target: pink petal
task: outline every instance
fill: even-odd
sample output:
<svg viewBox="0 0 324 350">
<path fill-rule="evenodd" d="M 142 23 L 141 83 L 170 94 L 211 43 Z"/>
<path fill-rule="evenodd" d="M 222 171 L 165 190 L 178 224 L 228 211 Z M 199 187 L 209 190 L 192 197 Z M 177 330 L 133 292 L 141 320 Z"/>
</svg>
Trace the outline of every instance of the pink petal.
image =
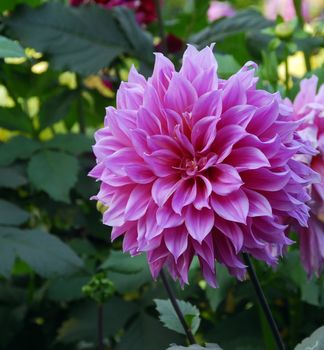
<svg viewBox="0 0 324 350">
<path fill-rule="evenodd" d="M 170 150 L 166 149 L 161 149 L 156 151 L 155 151 L 150 154 L 144 154 L 144 158 L 146 163 L 148 164 L 151 169 L 157 176 L 164 177 L 171 175 L 175 173 L 175 169 L 174 168 L 179 166 L 180 160 L 179 156 Z"/>
<path fill-rule="evenodd" d="M 248 199 L 245 193 L 240 189 L 225 196 L 220 196 L 213 194 L 211 198 L 211 205 L 212 207 L 218 215 L 227 220 L 241 223 L 245 224 L 249 209 L 249 204 Z"/>
<path fill-rule="evenodd" d="M 125 219 L 130 221 L 133 220 L 137 220 L 143 216 L 145 214 L 149 204 L 151 198 L 150 194 L 151 190 L 151 185 L 137 185 L 132 191 L 130 194 L 125 210 Z"/>
<path fill-rule="evenodd" d="M 167 248 L 174 257 L 176 262 L 180 256 L 184 253 L 187 248 L 188 244 L 188 234 L 184 226 L 183 225 L 179 227 L 174 229 L 175 228 L 169 229 L 165 229 L 163 233 L 164 240 Z"/>
<path fill-rule="evenodd" d="M 201 96 L 199 98 L 195 104 L 192 111 L 192 118 L 193 124 L 194 124 L 201 119 L 207 116 L 215 116 L 215 120 L 216 119 L 220 116 L 221 112 L 222 105 L 221 92 L 218 90 L 214 90 L 208 92 Z"/>
<path fill-rule="evenodd" d="M 201 243 L 211 230 L 213 226 L 214 222 L 214 213 L 210 209 L 204 208 L 200 210 L 195 209 L 193 206 L 189 206 L 186 211 L 185 222 L 186 226 L 191 237 Z"/>
<path fill-rule="evenodd" d="M 269 162 L 265 155 L 258 149 L 253 147 L 243 147 L 234 149 L 226 159 L 225 162 L 233 166 L 239 171 L 251 169 L 258 169 L 258 168 L 270 166 Z"/>
<path fill-rule="evenodd" d="M 164 102 L 166 108 L 172 109 L 181 114 L 186 111 L 191 111 L 192 107 L 197 99 L 197 94 L 196 92 L 188 80 L 180 75 L 179 73 L 174 73 L 170 82 L 170 84 L 165 96 Z"/>
<path fill-rule="evenodd" d="M 197 192 L 196 181 L 193 179 L 186 179 L 188 180 L 183 180 L 176 190 L 173 196 L 172 201 L 172 207 L 175 212 L 181 216 L 182 208 L 192 203 L 196 197 Z"/>
<path fill-rule="evenodd" d="M 237 223 L 231 221 L 225 220 L 220 217 L 216 215 L 215 216 L 215 222 L 214 224 L 217 229 L 230 239 L 235 249 L 236 254 L 238 254 L 242 248 L 244 240 L 244 236 L 242 231 L 240 227 Z"/>
<path fill-rule="evenodd" d="M 144 164 L 131 164 L 127 166 L 126 165 L 125 170 L 129 178 L 133 181 L 140 184 L 146 184 L 152 182 L 156 177 L 148 167 Z"/>
<path fill-rule="evenodd" d="M 173 211 L 170 205 L 165 204 L 165 205 L 159 208 L 158 209 L 156 215 L 157 224 L 161 227 L 164 228 L 170 228 L 179 226 L 184 222 L 184 218 Z"/>
<path fill-rule="evenodd" d="M 176 189 L 178 185 L 179 177 L 175 175 L 173 175 L 166 177 L 157 179 L 154 183 L 152 187 L 152 197 L 156 204 L 160 207 L 162 207 L 167 201 L 174 192 Z"/>
<path fill-rule="evenodd" d="M 213 191 L 217 194 L 222 196 L 227 195 L 232 192 L 238 190 L 242 186 L 243 182 L 239 174 L 235 168 L 229 165 L 225 164 L 219 164 L 209 170 L 209 175 L 208 177 L 211 183 Z"/>
<path fill-rule="evenodd" d="M 270 204 L 266 197 L 255 191 L 247 189 L 243 189 L 248 198 L 249 202 L 249 210 L 248 217 L 267 216 L 272 216 L 272 209 Z"/>
<path fill-rule="evenodd" d="M 159 119 L 151 112 L 145 108 L 140 108 L 137 114 L 137 127 L 143 130 L 149 135 L 151 135 L 161 133 L 161 123 Z"/>
<path fill-rule="evenodd" d="M 216 134 L 216 127 L 218 120 L 218 119 L 213 116 L 209 117 L 205 117 L 199 120 L 194 126 L 192 130 L 191 139 L 194 146 L 196 150 L 202 152 L 206 151 L 213 142 L 215 140 Z"/>
</svg>

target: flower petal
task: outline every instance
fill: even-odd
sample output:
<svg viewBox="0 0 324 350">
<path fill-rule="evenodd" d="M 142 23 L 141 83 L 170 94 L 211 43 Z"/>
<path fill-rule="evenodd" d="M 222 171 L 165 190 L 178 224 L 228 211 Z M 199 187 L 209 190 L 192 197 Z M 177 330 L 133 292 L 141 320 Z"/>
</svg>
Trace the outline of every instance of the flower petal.
<svg viewBox="0 0 324 350">
<path fill-rule="evenodd" d="M 185 219 L 185 223 L 189 233 L 191 237 L 201 243 L 207 235 L 211 230 L 214 224 L 214 214 L 211 209 L 205 208 L 198 210 L 193 207 L 194 206 L 189 206 L 186 211 Z"/>
<path fill-rule="evenodd" d="M 211 197 L 211 205 L 212 207 L 218 215 L 227 220 L 245 224 L 247 217 L 249 209 L 249 204 L 248 199 L 245 193 L 240 189 L 225 196 L 219 196 L 214 193 Z"/>
</svg>

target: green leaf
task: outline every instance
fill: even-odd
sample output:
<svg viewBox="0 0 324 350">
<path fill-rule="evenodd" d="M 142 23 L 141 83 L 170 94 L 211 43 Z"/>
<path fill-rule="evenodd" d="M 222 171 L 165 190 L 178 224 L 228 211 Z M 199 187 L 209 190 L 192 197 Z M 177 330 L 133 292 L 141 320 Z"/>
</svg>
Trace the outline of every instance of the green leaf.
<svg viewBox="0 0 324 350">
<path fill-rule="evenodd" d="M 187 350 L 185 349 L 194 350 L 201 350 L 205 349 L 214 350 L 223 350 L 217 344 L 207 343 L 205 348 L 199 345 L 195 344 L 188 347 L 181 346 L 175 345 L 173 345 L 166 350 Z"/>
<path fill-rule="evenodd" d="M 11 203 L 4 200 L 0 199 L 0 225 L 7 225 L 18 226 L 26 222 L 29 218 L 29 213 L 21 209 L 17 206 Z"/>
<path fill-rule="evenodd" d="M 315 279 L 311 279 L 313 280 L 307 280 L 302 284 L 301 289 L 301 299 L 309 304 L 317 306 L 321 305 L 320 304 L 320 287 Z"/>
<path fill-rule="evenodd" d="M 54 279 L 49 282 L 48 293 L 48 298 L 51 300 L 62 302 L 62 301 L 66 302 L 79 299 L 84 298 L 84 294 L 82 292 L 82 287 L 90 280 L 90 276 L 72 276 L 68 278 L 60 278 Z"/>
<path fill-rule="evenodd" d="M 41 130 L 59 121 L 65 117 L 68 113 L 71 108 L 74 101 L 77 98 L 78 94 L 74 91 L 67 90 L 63 90 L 63 91 L 47 99 L 42 105 L 39 114 L 40 128 Z"/>
<path fill-rule="evenodd" d="M 58 69 L 67 69 L 84 74 L 96 73 L 99 69 L 110 65 L 114 59 L 124 53 L 138 58 L 141 63 L 151 66 L 153 62 L 153 53 L 152 39 L 136 23 L 134 16 L 130 10 L 121 7 L 110 10 L 94 5 L 75 7 L 67 6 L 59 2 L 48 2 L 35 9 L 24 6 L 19 7 L 6 21 L 12 35 L 23 43 L 49 55 L 50 60 Z"/>
<path fill-rule="evenodd" d="M 147 260 L 145 254 L 140 255 L 132 257 L 128 254 L 126 254 L 121 251 L 112 250 L 107 260 L 105 260 L 101 266 L 102 269 L 107 269 L 116 272 L 120 273 L 129 274 L 137 273 L 143 270 L 147 265 Z"/>
<path fill-rule="evenodd" d="M 67 134 L 59 134 L 49 141 L 45 143 L 45 147 L 50 148 L 56 149 L 68 152 L 72 154 L 77 155 L 81 154 L 85 152 L 91 152 L 91 147 L 94 142 L 93 139 L 81 134 L 69 133 Z"/>
<path fill-rule="evenodd" d="M 212 309 L 215 312 L 220 304 L 225 298 L 229 289 L 234 285 L 235 281 L 235 279 L 229 274 L 227 270 L 223 265 L 217 264 L 216 270 L 217 272 L 217 279 L 219 284 L 219 288 L 212 288 L 208 285 L 206 289 L 206 294 Z"/>
<path fill-rule="evenodd" d="M 33 129 L 32 122 L 31 118 L 24 112 L 22 110 L 19 106 L 16 106 L 12 108 L 4 108 L 0 107 L 0 127 L 10 130 L 28 132 L 26 133 L 31 133 Z"/>
<path fill-rule="evenodd" d="M 148 267 L 146 265 L 146 268 L 139 272 L 125 275 L 125 273 L 120 273 L 108 271 L 107 276 L 113 283 L 116 289 L 119 293 L 123 293 L 132 292 L 138 290 L 142 286 L 152 281 L 152 277 Z"/>
<path fill-rule="evenodd" d="M 34 270 L 43 277 L 51 278 L 49 277 L 69 275 L 78 271 L 83 267 L 83 262 L 69 247 L 55 236 L 38 230 L 22 230 L 17 228 L 5 227 L 0 227 L 0 274 L 9 277 L 15 258 L 18 257 L 24 261 Z"/>
<path fill-rule="evenodd" d="M 43 150 L 32 157 L 28 165 L 28 175 L 32 184 L 37 188 L 46 192 L 55 200 L 66 202 L 69 202 L 69 192 L 72 187 L 76 183 L 79 167 L 78 163 L 75 157 L 61 152 Z"/>
<path fill-rule="evenodd" d="M 0 145 L 0 165 L 5 166 L 12 164 L 15 160 L 20 159 L 28 159 L 36 150 L 40 149 L 41 145 L 40 143 L 29 138 L 22 136 L 16 136 L 11 139 L 5 143 Z"/>
<path fill-rule="evenodd" d="M 155 299 L 156 308 L 160 315 L 159 318 L 164 325 L 164 326 L 181 334 L 186 334 L 184 330 L 170 301 L 171 300 L 167 300 Z M 200 316 L 199 318 L 200 313 L 197 307 L 193 305 L 188 302 L 178 300 L 179 306 L 194 335 L 196 333 L 199 327 L 200 323 Z"/>
<path fill-rule="evenodd" d="M 296 346 L 294 350 L 319 350 L 324 349 L 324 326 L 322 326 L 312 333 L 311 336 L 305 339 L 299 344 Z"/>
<path fill-rule="evenodd" d="M 13 57 L 25 57 L 25 54 L 23 49 L 20 44 L 3 36 L 0 36 L 0 58 Z"/>
<path fill-rule="evenodd" d="M 237 12 L 235 16 L 222 19 L 211 24 L 210 26 L 195 34 L 188 41 L 199 46 L 199 48 L 203 48 L 213 42 L 219 42 L 236 33 L 246 32 L 244 33 L 253 32 L 262 29 L 271 25 L 272 23 L 271 21 L 267 20 L 262 16 L 260 12 L 252 9 L 248 9 Z"/>
<path fill-rule="evenodd" d="M 132 349 L 151 350 L 165 350 L 170 343 L 176 341 L 177 343 L 181 343 L 181 338 L 168 330 L 162 327 L 160 323 L 156 320 L 142 311 L 137 318 L 133 322 L 129 328 L 125 333 L 121 339 L 121 342 L 116 346 L 116 350 L 128 350 Z"/>
<path fill-rule="evenodd" d="M 20 167 L 17 166 L 13 167 L 1 167 L 0 170 L 0 187 L 6 188 L 15 189 L 26 184 L 27 180 L 25 176 L 24 171 L 25 170 Z"/>
</svg>

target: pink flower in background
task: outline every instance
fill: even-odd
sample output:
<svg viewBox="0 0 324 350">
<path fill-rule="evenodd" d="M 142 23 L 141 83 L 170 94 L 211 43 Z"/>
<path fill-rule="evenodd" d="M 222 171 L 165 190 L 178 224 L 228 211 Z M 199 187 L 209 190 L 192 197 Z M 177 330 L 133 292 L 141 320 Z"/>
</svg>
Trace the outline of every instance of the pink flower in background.
<svg viewBox="0 0 324 350">
<path fill-rule="evenodd" d="M 324 84 L 320 88 L 318 94 L 316 93 L 318 81 L 318 77 L 314 76 L 309 79 L 304 79 L 300 85 L 300 91 L 293 102 L 294 118 L 303 122 L 299 129 L 300 136 L 306 141 L 310 143 L 318 149 L 320 153 L 307 160 L 310 166 L 321 175 L 321 182 L 313 185 L 311 189 L 311 200 L 310 202 L 311 210 L 308 229 L 300 227 L 298 229 L 301 242 L 301 258 L 304 266 L 309 276 L 315 273 L 319 274 L 324 265 Z"/>
<path fill-rule="evenodd" d="M 171 61 L 161 54 L 157 53 L 153 75 L 147 80 L 132 67 L 128 82 L 122 83 L 117 94 L 117 108 L 108 107 L 104 127 L 96 132 L 94 150 L 98 165 L 88 174 L 101 182 L 100 190 L 95 198 L 109 208 L 103 215 L 103 223 L 113 227 L 112 240 L 123 235 L 123 250 L 133 255 L 146 252 L 152 274 L 155 279 L 163 266 L 167 266 L 174 279 L 179 279 L 182 284 L 188 282 L 188 271 L 193 258 L 197 256 L 205 279 L 212 286 L 216 285 L 215 260 L 225 265 L 233 275 L 240 279 L 245 277 L 245 267 L 240 257 L 241 252 L 247 252 L 270 265 L 274 265 L 286 246 L 292 243 L 285 235 L 286 227 L 283 222 L 292 217 L 303 227 L 307 226 L 309 207 L 304 203 L 310 199 L 305 187 L 319 177 L 307 166 L 293 159 L 296 154 L 314 154 L 314 150 L 303 143 L 295 131 L 299 124 L 291 120 L 291 110 L 284 105 L 279 95 L 256 89 L 255 64 L 250 62 L 226 81 L 217 78 L 217 64 L 211 47 L 198 51 L 190 45 L 184 54 L 182 68 L 177 73 Z"/>
<path fill-rule="evenodd" d="M 208 15 L 208 20 L 210 21 L 214 21 L 223 17 L 229 17 L 234 16 L 236 12 L 228 2 L 214 1 L 213 0 L 210 4 L 207 15 Z"/>
<path fill-rule="evenodd" d="M 123 6 L 134 10 L 136 18 L 138 23 L 143 24 L 148 24 L 156 19 L 156 14 L 154 0 L 70 0 L 69 2 L 71 6 L 78 6 L 87 3 L 96 3 L 106 7 L 107 8 L 111 8 L 119 6 Z"/>
<path fill-rule="evenodd" d="M 295 18 L 296 14 L 293 0 L 266 0 L 265 2 L 264 13 L 265 17 L 274 21 L 279 14 L 285 21 L 289 21 Z M 305 21 L 310 21 L 310 4 L 309 0 L 302 0 L 302 14 Z"/>
</svg>

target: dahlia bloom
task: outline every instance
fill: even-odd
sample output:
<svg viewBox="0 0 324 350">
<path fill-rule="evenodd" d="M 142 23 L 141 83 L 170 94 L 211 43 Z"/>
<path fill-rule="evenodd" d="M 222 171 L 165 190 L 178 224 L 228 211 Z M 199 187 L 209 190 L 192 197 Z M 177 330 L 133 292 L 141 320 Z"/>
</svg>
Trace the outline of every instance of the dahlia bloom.
<svg viewBox="0 0 324 350">
<path fill-rule="evenodd" d="M 265 0 L 264 13 L 265 17 L 271 20 L 275 20 L 278 14 L 286 21 L 290 21 L 296 17 L 296 13 L 293 0 Z M 306 22 L 310 21 L 310 0 L 302 0 L 302 15 Z"/>
<path fill-rule="evenodd" d="M 305 187 L 317 178 L 317 174 L 307 166 L 294 160 L 293 156 L 300 153 L 313 154 L 312 149 L 305 146 L 295 131 L 299 123 L 290 120 L 291 111 L 283 104 L 280 95 L 256 89 L 255 64 L 250 62 L 227 80 L 217 78 L 217 64 L 211 46 L 199 51 L 189 45 L 183 57 L 182 67 L 178 73 L 169 59 L 157 52 L 153 75 L 147 80 L 132 67 L 127 82 L 122 83 L 117 94 L 117 108 L 108 107 L 103 129 L 96 132 L 94 150 L 98 165 L 88 174 L 101 182 L 100 192 L 94 198 L 110 208 L 103 214 L 103 223 L 112 227 L 112 240 L 123 235 L 123 250 L 133 255 L 146 252 L 152 275 L 155 279 L 163 266 L 167 266 L 174 279 L 179 279 L 181 283 L 188 283 L 188 270 L 194 256 L 198 257 L 204 277 L 210 285 L 216 286 L 215 260 L 223 264 L 239 279 L 244 279 L 246 267 L 240 257 L 240 252 L 247 252 L 271 265 L 275 264 L 286 246 L 292 243 L 285 235 L 286 226 L 283 222 L 291 217 L 304 227 L 307 223 L 309 207 L 304 203 L 310 199 Z"/>
<path fill-rule="evenodd" d="M 134 10 L 137 22 L 140 24 L 148 24 L 152 22 L 156 19 L 156 14 L 154 0 L 70 0 L 69 2 L 71 6 L 78 6 L 87 3 L 96 3 L 101 5 L 107 8 L 111 8 L 119 6 L 123 6 Z"/>
<path fill-rule="evenodd" d="M 210 22 L 214 21 L 223 17 L 229 17 L 234 16 L 236 12 L 228 2 L 214 1 L 213 0 L 210 4 L 209 8 L 207 13 L 208 19 Z"/>
<path fill-rule="evenodd" d="M 305 79 L 301 82 L 300 91 L 296 97 L 292 105 L 294 110 L 294 119 L 303 121 L 298 130 L 301 137 L 318 149 L 319 154 L 305 160 L 310 164 L 311 168 L 321 175 L 321 182 L 314 184 L 311 188 L 311 200 L 309 204 L 311 208 L 308 228 L 298 227 L 297 230 L 300 236 L 301 246 L 301 258 L 304 266 L 309 276 L 315 273 L 319 274 L 324 265 L 324 84 L 320 88 L 318 94 L 316 93 L 318 81 L 318 77 L 314 76 L 309 79 Z"/>
</svg>

